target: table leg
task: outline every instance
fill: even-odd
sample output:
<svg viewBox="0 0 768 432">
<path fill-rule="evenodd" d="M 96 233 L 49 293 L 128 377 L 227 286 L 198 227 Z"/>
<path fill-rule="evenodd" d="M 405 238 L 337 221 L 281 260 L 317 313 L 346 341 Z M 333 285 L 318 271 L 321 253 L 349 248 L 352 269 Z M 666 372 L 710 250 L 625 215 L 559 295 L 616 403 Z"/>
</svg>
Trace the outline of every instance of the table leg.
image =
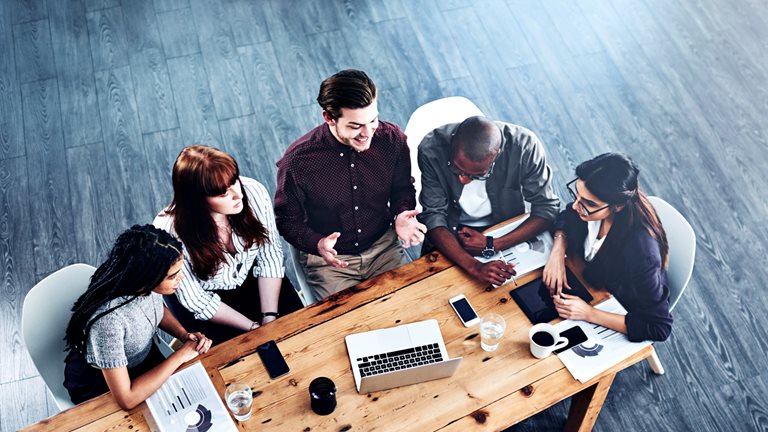
<svg viewBox="0 0 768 432">
<path fill-rule="evenodd" d="M 576 394 L 572 398 L 569 415 L 564 430 L 568 432 L 575 431 L 582 432 L 591 431 L 594 425 L 615 377 L 615 373 L 606 376 L 590 387 Z"/>
</svg>

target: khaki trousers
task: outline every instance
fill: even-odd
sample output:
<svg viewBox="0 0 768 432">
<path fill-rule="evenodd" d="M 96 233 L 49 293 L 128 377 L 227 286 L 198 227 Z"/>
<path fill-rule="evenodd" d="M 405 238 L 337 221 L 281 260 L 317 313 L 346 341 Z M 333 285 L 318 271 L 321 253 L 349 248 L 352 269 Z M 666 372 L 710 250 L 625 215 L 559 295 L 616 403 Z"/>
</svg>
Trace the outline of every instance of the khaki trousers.
<svg viewBox="0 0 768 432">
<path fill-rule="evenodd" d="M 299 260 L 304 269 L 307 282 L 317 298 L 321 299 L 350 287 L 379 274 L 408 263 L 408 258 L 400 244 L 393 228 L 391 228 L 374 243 L 371 247 L 359 254 L 339 254 L 337 258 L 348 263 L 348 267 L 338 268 L 328 265 L 322 257 L 299 251 Z"/>
</svg>

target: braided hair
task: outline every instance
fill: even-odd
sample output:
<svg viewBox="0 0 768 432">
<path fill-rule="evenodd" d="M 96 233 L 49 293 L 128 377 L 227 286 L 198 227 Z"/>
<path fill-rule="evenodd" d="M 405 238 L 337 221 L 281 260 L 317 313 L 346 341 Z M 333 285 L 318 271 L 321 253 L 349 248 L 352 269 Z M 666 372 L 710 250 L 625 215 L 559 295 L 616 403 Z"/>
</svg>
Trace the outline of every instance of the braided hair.
<svg viewBox="0 0 768 432">
<path fill-rule="evenodd" d="M 119 235 L 105 262 L 98 267 L 91 278 L 87 289 L 74 304 L 71 318 L 66 329 L 65 341 L 67 350 L 75 350 L 85 354 L 90 329 L 97 320 L 118 308 L 123 306 L 141 296 L 146 296 L 163 281 L 172 265 L 181 258 L 182 245 L 174 236 L 151 225 L 135 225 Z M 128 296 L 127 300 L 103 312 L 95 314 L 98 309 L 111 300 Z"/>
<path fill-rule="evenodd" d="M 587 189 L 593 193 L 596 197 L 610 205 L 615 209 L 623 205 L 623 210 L 616 213 L 612 229 L 617 231 L 615 237 L 621 239 L 627 232 L 641 226 L 659 243 L 661 259 L 665 268 L 667 264 L 669 247 L 665 231 L 652 205 L 640 187 L 638 179 L 640 171 L 637 165 L 626 155 L 619 153 L 604 153 L 580 164 L 576 169 L 576 174 L 579 179 L 583 180 Z"/>
</svg>

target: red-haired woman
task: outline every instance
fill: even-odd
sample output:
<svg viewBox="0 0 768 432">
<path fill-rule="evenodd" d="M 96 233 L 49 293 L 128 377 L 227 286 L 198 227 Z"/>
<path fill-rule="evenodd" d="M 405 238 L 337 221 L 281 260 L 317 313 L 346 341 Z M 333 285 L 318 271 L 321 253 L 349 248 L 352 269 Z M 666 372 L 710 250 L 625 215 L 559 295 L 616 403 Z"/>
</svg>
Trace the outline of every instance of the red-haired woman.
<svg viewBox="0 0 768 432">
<path fill-rule="evenodd" d="M 272 202 L 266 188 L 255 180 L 240 176 L 238 165 L 232 156 L 213 147 L 194 145 L 183 149 L 177 158 L 172 173 L 174 195 L 172 203 L 156 217 L 153 224 L 176 235 L 183 242 L 185 259 L 183 270 L 184 277 L 175 297 L 165 297 L 170 308 L 186 328 L 202 332 L 215 341 L 223 341 L 272 321 L 280 315 L 297 309 L 302 306 L 295 291 L 284 277 L 283 253 L 280 238 L 275 225 Z"/>
</svg>

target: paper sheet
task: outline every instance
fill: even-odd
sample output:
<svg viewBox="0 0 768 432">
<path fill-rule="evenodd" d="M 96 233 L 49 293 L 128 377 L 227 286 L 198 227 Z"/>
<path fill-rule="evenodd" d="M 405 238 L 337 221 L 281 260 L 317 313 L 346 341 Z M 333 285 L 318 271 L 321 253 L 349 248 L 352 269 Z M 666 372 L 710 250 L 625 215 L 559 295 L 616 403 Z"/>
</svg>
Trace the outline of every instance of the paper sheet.
<svg viewBox="0 0 768 432">
<path fill-rule="evenodd" d="M 645 347 L 651 344 L 647 341 L 635 343 L 629 341 L 626 335 L 601 326 L 583 321 L 565 320 L 554 326 L 560 332 L 577 325 L 584 331 L 588 338 L 585 342 L 558 354 L 558 356 L 574 378 L 582 382 L 586 382 Z M 595 307 L 602 311 L 626 315 L 626 311 L 616 298 L 612 297 Z"/>
<path fill-rule="evenodd" d="M 476 257 L 476 259 L 484 263 L 492 261 L 499 260 L 514 264 L 518 277 L 544 266 L 550 254 L 553 244 L 552 236 L 547 232 L 543 232 L 533 239 L 513 246 L 507 249 L 498 252 L 490 258 Z M 485 234 L 496 238 L 505 235 L 515 229 L 527 219 L 528 215 L 521 219 L 489 232 Z"/>
<path fill-rule="evenodd" d="M 175 373 L 152 395 L 146 401 L 147 409 L 144 414 L 152 432 L 200 431 L 198 432 L 215 431 L 238 432 L 235 425 L 203 366 L 199 362 L 189 367 Z"/>
</svg>

